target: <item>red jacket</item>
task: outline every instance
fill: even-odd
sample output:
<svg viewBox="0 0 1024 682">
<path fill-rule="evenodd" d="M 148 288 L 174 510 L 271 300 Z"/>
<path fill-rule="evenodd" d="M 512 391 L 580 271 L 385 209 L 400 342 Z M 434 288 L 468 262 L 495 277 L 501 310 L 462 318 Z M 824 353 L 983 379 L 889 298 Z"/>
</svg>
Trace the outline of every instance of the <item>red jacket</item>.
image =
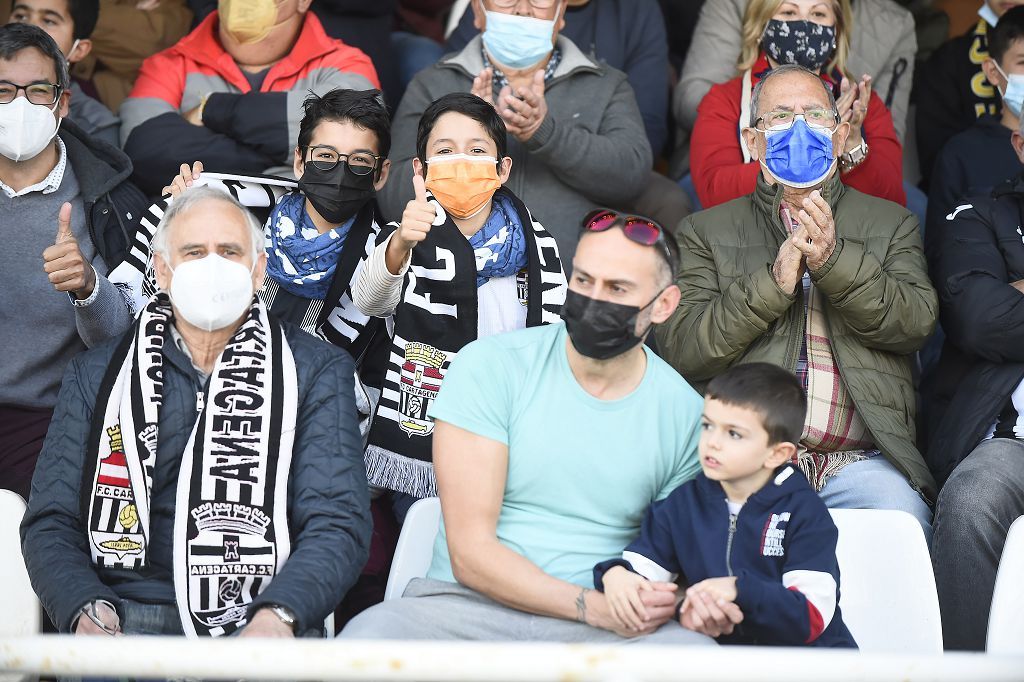
<svg viewBox="0 0 1024 682">
<path fill-rule="evenodd" d="M 742 76 L 725 83 L 714 85 L 700 103 L 691 141 L 691 173 L 698 196 L 704 209 L 753 193 L 761 165 L 755 161 L 744 163 L 739 134 L 739 120 L 741 113 Z M 841 174 L 843 183 L 867 194 L 906 205 L 902 171 L 902 149 L 889 112 L 880 98 L 872 91 L 866 118 L 862 127 L 862 134 L 869 147 L 868 157 L 857 168 Z M 756 84 L 769 66 L 764 53 L 752 68 L 752 86 Z M 835 81 L 827 75 L 822 79 L 832 86 Z"/>
<path fill-rule="evenodd" d="M 196 28 L 175 45 L 145 60 L 130 97 L 121 105 L 122 145 L 135 165 L 136 177 L 146 191 L 154 193 L 176 175 L 179 164 L 201 159 L 209 170 L 239 173 L 258 173 L 275 166 L 291 166 L 302 113 L 302 102 L 311 91 L 321 95 L 335 88 L 365 89 L 380 86 L 372 61 L 361 51 L 327 35 L 314 13 L 307 12 L 299 35 L 290 53 L 268 70 L 258 91 L 254 91 L 238 65 L 222 46 L 218 36 L 218 12 L 213 12 Z M 193 126 L 181 116 L 197 107 L 206 96 L 202 126 Z"/>
</svg>

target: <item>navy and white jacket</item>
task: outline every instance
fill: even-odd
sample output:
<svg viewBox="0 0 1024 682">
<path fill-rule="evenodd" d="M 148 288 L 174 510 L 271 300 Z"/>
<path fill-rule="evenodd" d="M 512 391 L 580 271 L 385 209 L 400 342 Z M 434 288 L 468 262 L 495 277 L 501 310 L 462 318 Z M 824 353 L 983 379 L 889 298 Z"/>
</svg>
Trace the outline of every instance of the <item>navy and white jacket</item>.
<svg viewBox="0 0 1024 682">
<path fill-rule="evenodd" d="M 640 536 L 627 547 L 621 558 L 599 563 L 594 570 L 594 585 L 602 592 L 604 572 L 619 565 L 655 581 L 673 581 L 680 573 L 690 586 L 711 577 L 737 576 L 737 603 L 745 617 L 733 634 L 719 638 L 720 643 L 797 646 L 856 647 L 854 639 L 843 622 L 839 607 L 839 570 L 835 554 L 838 532 L 826 507 L 800 472 L 790 465 L 782 466 L 772 481 L 750 497 L 735 516 L 730 513 L 722 486 L 701 473 L 650 507 L 643 522 Z"/>
</svg>

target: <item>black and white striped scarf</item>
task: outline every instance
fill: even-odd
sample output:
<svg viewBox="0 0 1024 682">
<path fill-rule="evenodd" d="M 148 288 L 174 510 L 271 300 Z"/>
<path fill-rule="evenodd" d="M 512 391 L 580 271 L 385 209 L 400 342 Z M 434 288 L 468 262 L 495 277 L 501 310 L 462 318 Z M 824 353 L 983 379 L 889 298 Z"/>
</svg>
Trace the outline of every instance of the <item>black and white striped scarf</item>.
<svg viewBox="0 0 1024 682">
<path fill-rule="evenodd" d="M 437 495 L 431 455 L 433 422 L 427 415 L 451 363 L 462 348 L 478 337 L 478 299 L 476 258 L 470 243 L 436 200 L 428 196 L 438 215 L 425 240 L 413 250 L 411 263 L 394 318 L 394 333 L 380 400 L 373 422 L 365 457 L 370 484 L 420 497 Z M 560 322 L 560 309 L 565 300 L 567 284 L 555 240 L 511 191 L 500 187 L 494 198 L 510 201 L 527 240 L 528 267 L 517 278 L 520 301 L 527 307 L 526 326 Z M 393 222 L 381 231 L 377 244 L 382 244 L 399 225 Z"/>
<path fill-rule="evenodd" d="M 109 281 L 120 289 L 133 314 L 137 314 L 146 304 L 157 289 L 151 266 L 151 242 L 160 221 L 173 199 L 168 196 L 161 199 L 150 206 L 140 220 L 138 230 L 131 238 L 126 258 L 108 276 Z M 249 176 L 203 172 L 194 186 L 208 186 L 231 195 L 260 219 L 265 220 L 281 196 L 297 187 L 296 181 L 268 176 Z"/>
<path fill-rule="evenodd" d="M 282 568 L 290 553 L 287 507 L 287 491 L 297 413 L 297 382 L 294 360 L 280 324 L 269 319 L 265 306 L 255 297 L 248 314 L 215 363 L 203 405 L 183 453 L 177 488 L 173 537 L 173 582 L 183 629 L 187 636 L 219 636 L 233 633 L 247 623 L 247 607 Z M 100 567 L 137 570 L 147 565 L 151 523 L 150 501 L 159 437 L 159 411 L 163 401 L 164 345 L 171 334 L 172 310 L 166 294 L 159 293 L 148 302 L 134 328 L 118 348 L 99 389 L 84 469 L 82 506 L 87 518 L 91 562 Z"/>
</svg>

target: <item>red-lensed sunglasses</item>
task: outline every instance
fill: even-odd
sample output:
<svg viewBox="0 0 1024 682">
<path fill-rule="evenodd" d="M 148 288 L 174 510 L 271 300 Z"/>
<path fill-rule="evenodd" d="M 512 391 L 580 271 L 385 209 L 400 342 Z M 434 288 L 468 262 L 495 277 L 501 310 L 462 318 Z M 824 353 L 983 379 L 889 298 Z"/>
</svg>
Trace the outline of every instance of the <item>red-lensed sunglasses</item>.
<svg viewBox="0 0 1024 682">
<path fill-rule="evenodd" d="M 649 218 L 641 216 L 625 214 L 609 209 L 596 209 L 587 214 L 583 221 L 583 230 L 591 232 L 603 232 L 617 225 L 620 226 L 625 236 L 636 243 L 646 246 L 660 246 L 674 275 L 676 264 L 678 260 L 670 246 L 664 230 L 658 223 Z"/>
</svg>

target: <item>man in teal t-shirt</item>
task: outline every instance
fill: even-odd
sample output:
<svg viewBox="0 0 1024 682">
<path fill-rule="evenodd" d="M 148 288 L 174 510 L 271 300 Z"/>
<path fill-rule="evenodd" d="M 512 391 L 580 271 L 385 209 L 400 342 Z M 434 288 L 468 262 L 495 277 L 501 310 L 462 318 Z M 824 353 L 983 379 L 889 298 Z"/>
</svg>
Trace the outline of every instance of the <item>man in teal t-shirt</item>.
<svg viewBox="0 0 1024 682">
<path fill-rule="evenodd" d="M 645 508 L 696 474 L 701 399 L 675 371 L 642 344 L 654 324 L 666 321 L 678 304 L 680 291 L 673 283 L 678 261 L 674 246 L 657 224 L 600 210 L 585 218 L 561 323 L 489 337 L 465 346 L 448 370 L 430 415 L 435 421 L 433 453 L 444 518 L 427 578 L 412 581 L 402 598 L 377 605 L 352 620 L 341 636 L 348 638 L 520 640 L 614 643 L 639 634 L 644 642 L 712 644 L 713 640 L 670 621 L 676 601 L 675 584 L 655 583 L 643 596 L 648 619 L 642 630 L 624 631 L 615 623 L 603 594 L 593 590 L 592 565 L 619 552 L 638 535 Z"/>
</svg>

